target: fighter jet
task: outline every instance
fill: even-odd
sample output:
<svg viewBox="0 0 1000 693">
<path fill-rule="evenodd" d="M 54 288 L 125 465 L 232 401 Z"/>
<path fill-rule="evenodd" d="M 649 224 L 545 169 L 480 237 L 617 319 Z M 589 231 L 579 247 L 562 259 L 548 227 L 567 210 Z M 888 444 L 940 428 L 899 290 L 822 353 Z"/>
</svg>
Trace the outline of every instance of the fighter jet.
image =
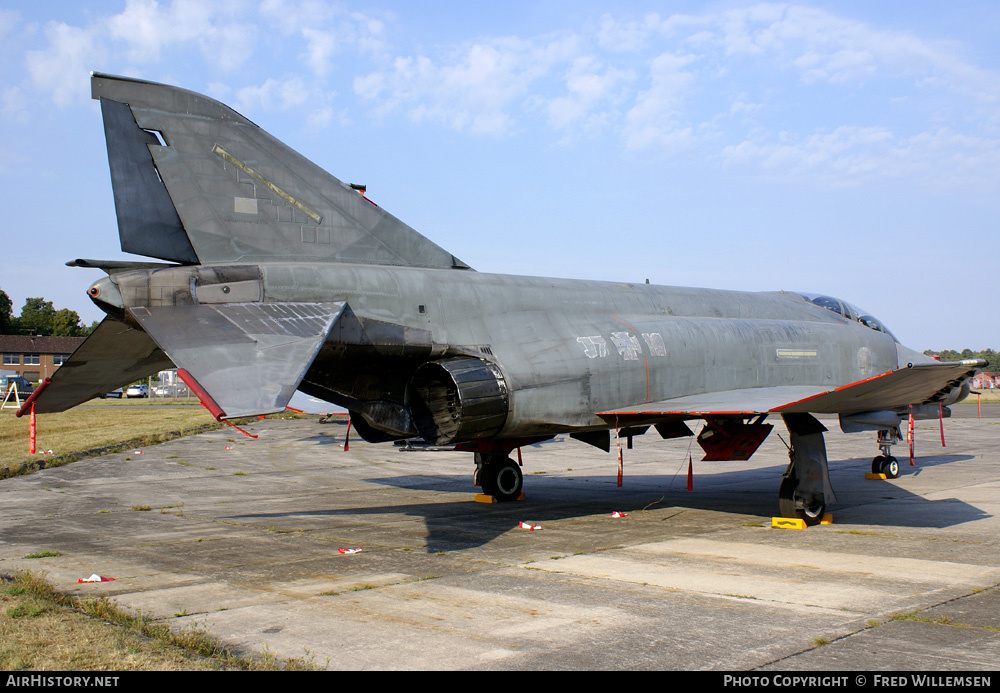
<svg viewBox="0 0 1000 693">
<path fill-rule="evenodd" d="M 903 418 L 936 416 L 969 392 L 969 379 L 985 361 L 937 362 L 899 344 L 881 321 L 839 298 L 779 291 L 758 293 L 480 273 L 367 199 L 362 190 L 338 180 L 227 106 L 190 90 L 93 72 L 92 95 L 101 105 L 122 250 L 155 262 L 74 260 L 71 266 L 100 268 L 109 274 L 89 287 L 88 295 L 108 316 L 32 400 L 37 412 L 59 412 L 173 365 L 217 420 L 281 412 L 296 389 L 348 409 L 357 432 L 370 443 L 412 439 L 474 453 L 474 482 L 501 502 L 519 498 L 524 477 L 512 451 L 563 434 L 610 451 L 613 436 L 631 439 L 652 429 L 665 438 L 694 435 L 688 422 L 701 422 L 697 438 L 708 460 L 748 460 L 772 429 L 766 417 L 780 414 L 790 434 L 790 461 L 779 486 L 779 513 L 815 524 L 836 499 L 828 477 L 823 425 L 812 414 L 838 414 L 843 431 L 879 431 L 880 453 L 872 468 L 896 477 L 899 465 L 891 454 Z"/>
</svg>

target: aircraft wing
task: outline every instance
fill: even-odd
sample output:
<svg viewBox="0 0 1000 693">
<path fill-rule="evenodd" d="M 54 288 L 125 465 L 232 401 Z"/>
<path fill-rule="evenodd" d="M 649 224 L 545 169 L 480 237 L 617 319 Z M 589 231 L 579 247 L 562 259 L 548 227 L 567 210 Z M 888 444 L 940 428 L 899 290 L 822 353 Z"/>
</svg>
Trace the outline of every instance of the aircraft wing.
<svg viewBox="0 0 1000 693">
<path fill-rule="evenodd" d="M 939 401 L 948 393 L 973 375 L 977 369 L 987 365 L 981 359 L 968 361 L 915 364 L 833 389 L 821 386 L 780 386 L 731 390 L 681 397 L 598 413 L 600 417 L 610 422 L 617 420 L 619 424 L 714 415 L 746 416 L 770 413 L 834 413 L 847 414 L 868 411 L 900 409 L 908 406 Z"/>
</svg>

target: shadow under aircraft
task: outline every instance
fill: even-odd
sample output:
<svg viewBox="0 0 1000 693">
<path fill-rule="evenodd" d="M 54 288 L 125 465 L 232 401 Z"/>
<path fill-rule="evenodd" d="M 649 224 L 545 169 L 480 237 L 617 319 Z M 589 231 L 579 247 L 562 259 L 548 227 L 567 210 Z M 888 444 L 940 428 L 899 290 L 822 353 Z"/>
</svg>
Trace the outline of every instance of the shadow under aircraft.
<svg viewBox="0 0 1000 693">
<path fill-rule="evenodd" d="M 370 506 L 362 505 L 316 510 L 231 515 L 226 519 L 274 522 L 282 518 L 351 518 L 353 533 L 365 535 L 367 522 L 376 525 L 378 516 L 408 516 L 422 519 L 426 528 L 425 552 L 458 551 L 483 546 L 510 532 L 522 519 L 541 524 L 576 518 L 602 518 L 617 510 L 637 516 L 651 508 L 663 513 L 664 522 L 689 509 L 759 517 L 761 522 L 769 522 L 770 506 L 768 498 L 773 489 L 773 480 L 782 467 L 775 466 L 700 475 L 695 492 L 686 492 L 685 479 L 672 475 L 646 474 L 630 477 L 623 488 L 616 488 L 616 475 L 573 477 L 543 475 L 534 479 L 529 500 L 520 503 L 483 505 L 471 502 L 472 487 L 467 476 L 459 474 L 415 474 L 364 479 L 368 483 L 411 491 L 448 494 L 439 501 Z M 838 510 L 837 517 L 846 524 L 920 528 L 944 528 L 980 519 L 989 515 L 976 507 L 953 498 L 932 500 L 887 483 L 866 481 L 857 469 L 862 460 L 848 460 L 830 465 L 837 487 L 850 492 L 851 501 Z M 966 455 L 942 455 L 926 459 L 926 466 L 948 464 L 972 458 Z"/>
</svg>

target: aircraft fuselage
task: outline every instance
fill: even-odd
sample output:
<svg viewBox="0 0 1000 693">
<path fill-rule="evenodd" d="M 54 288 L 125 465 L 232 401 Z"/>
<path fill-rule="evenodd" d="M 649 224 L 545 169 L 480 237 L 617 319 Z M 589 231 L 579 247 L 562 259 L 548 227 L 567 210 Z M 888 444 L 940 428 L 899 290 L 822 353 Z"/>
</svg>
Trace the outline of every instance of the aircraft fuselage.
<svg viewBox="0 0 1000 693">
<path fill-rule="evenodd" d="M 463 356 L 493 362 L 501 371 L 510 402 L 499 437 L 520 437 L 608 426 L 593 413 L 641 403 L 715 391 L 791 385 L 813 385 L 833 388 L 899 367 L 895 339 L 810 303 L 796 292 L 748 292 L 490 274 L 466 271 L 344 264 L 262 263 L 168 268 L 118 273 L 112 276 L 125 307 L 236 303 L 346 303 L 346 307 L 299 388 L 366 415 L 370 423 L 398 436 L 417 433 L 406 419 L 413 372 L 427 360 Z"/>
</svg>

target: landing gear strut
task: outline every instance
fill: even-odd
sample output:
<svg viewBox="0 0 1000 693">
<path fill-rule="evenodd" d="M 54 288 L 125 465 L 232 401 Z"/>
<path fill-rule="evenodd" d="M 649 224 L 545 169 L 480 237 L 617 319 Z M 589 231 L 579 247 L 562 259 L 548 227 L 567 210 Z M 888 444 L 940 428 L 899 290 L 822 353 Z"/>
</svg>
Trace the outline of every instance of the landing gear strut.
<svg viewBox="0 0 1000 693">
<path fill-rule="evenodd" d="M 819 524 L 828 506 L 837 501 L 830 484 L 823 434 L 827 429 L 810 414 L 783 414 L 782 417 L 789 431 L 791 443 L 789 453 L 790 461 L 779 488 L 779 511 L 782 517 L 800 518 L 809 526 Z"/>
<path fill-rule="evenodd" d="M 482 487 L 483 493 L 492 496 L 499 502 L 515 501 L 520 497 L 523 483 L 523 475 L 519 465 L 505 454 L 501 453 L 475 453 L 476 469 L 474 476 L 474 484 Z"/>
<path fill-rule="evenodd" d="M 891 455 L 891 446 L 901 441 L 902 437 L 898 427 L 891 429 L 879 430 L 877 434 L 879 447 L 882 454 L 873 459 L 871 467 L 872 473 L 878 474 L 879 473 L 885 474 L 886 478 L 894 479 L 899 477 L 899 466 L 898 461 L 895 457 Z"/>
</svg>

